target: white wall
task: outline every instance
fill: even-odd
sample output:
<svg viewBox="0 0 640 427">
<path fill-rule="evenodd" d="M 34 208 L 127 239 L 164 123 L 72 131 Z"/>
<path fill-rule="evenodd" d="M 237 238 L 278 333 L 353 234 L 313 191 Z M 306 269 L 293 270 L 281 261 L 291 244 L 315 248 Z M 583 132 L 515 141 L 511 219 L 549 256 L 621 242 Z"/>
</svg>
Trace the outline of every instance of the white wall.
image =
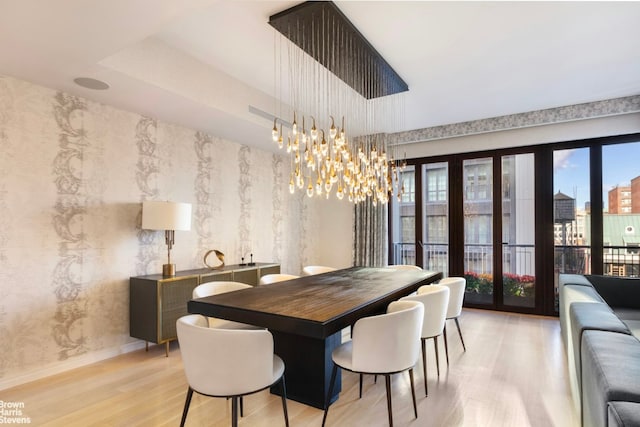
<svg viewBox="0 0 640 427">
<path fill-rule="evenodd" d="M 337 268 L 345 268 L 353 266 L 353 204 L 344 199 L 339 201 L 333 194 L 331 200 L 318 200 L 314 208 L 317 209 L 319 225 L 322 235 L 316 245 L 317 251 L 313 256 L 309 255 L 310 264 L 330 266 Z"/>
</svg>

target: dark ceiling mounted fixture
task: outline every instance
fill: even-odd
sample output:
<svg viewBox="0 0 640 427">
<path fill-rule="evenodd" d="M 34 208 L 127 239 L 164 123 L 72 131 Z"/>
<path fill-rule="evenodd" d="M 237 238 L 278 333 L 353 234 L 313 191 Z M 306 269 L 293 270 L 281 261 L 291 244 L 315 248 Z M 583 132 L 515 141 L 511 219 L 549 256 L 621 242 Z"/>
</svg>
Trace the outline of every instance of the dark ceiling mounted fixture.
<svg viewBox="0 0 640 427">
<path fill-rule="evenodd" d="M 329 70 L 365 98 L 371 99 L 408 91 L 408 86 L 386 61 L 355 27 L 332 1 L 307 1 L 269 17 L 269 24 Z M 323 43 L 316 43 L 321 39 Z"/>
</svg>

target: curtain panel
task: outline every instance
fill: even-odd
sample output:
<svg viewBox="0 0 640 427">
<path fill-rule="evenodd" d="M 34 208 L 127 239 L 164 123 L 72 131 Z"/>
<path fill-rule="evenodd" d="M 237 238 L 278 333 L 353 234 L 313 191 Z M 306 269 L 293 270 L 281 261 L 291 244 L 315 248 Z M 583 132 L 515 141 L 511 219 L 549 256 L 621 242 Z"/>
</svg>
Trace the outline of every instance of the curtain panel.
<svg viewBox="0 0 640 427">
<path fill-rule="evenodd" d="M 367 200 L 356 204 L 354 208 L 354 240 L 353 255 L 354 265 L 359 266 L 365 266 L 378 267 L 387 265 L 388 247 L 388 214 L 387 205 L 378 203 L 375 206 L 369 198 Z"/>
</svg>

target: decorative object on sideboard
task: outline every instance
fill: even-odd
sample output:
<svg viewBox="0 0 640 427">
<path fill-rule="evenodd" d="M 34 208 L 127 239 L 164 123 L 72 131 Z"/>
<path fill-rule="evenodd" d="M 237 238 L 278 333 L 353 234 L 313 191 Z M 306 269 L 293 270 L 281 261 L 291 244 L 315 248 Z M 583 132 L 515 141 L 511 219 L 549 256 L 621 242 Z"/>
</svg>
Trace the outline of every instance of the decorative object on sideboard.
<svg viewBox="0 0 640 427">
<path fill-rule="evenodd" d="M 256 264 L 253 260 L 253 253 L 250 253 L 250 261 L 247 263 L 245 263 L 245 256 L 241 257 L 241 261 L 239 265 L 242 266 L 255 266 Z"/>
<path fill-rule="evenodd" d="M 142 229 L 151 230 L 164 230 L 167 248 L 168 261 L 163 266 L 163 276 L 175 276 L 176 269 L 175 264 L 171 263 L 170 253 L 175 241 L 175 230 L 189 231 L 191 228 L 191 214 L 192 206 L 188 203 L 184 203 L 165 201 L 144 201 L 142 215 Z"/>
<path fill-rule="evenodd" d="M 222 269 L 225 265 L 224 253 L 215 249 L 214 249 L 207 251 L 204 256 L 204 262 L 205 266 L 213 270 L 218 269 Z M 212 253 L 216 253 L 215 254 L 217 258 L 221 263 L 220 265 L 214 266 L 210 265 L 207 260 L 208 256 Z"/>
</svg>

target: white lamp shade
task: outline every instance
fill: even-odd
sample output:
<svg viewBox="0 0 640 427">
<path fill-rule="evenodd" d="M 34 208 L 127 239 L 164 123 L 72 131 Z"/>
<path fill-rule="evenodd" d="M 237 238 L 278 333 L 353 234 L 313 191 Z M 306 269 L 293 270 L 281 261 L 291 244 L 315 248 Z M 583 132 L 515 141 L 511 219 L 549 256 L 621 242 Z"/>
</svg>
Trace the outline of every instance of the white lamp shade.
<svg viewBox="0 0 640 427">
<path fill-rule="evenodd" d="M 188 231 L 191 227 L 191 215 L 192 205 L 188 203 L 183 203 L 164 201 L 144 201 L 142 215 L 142 229 L 155 230 L 181 230 Z"/>
</svg>

